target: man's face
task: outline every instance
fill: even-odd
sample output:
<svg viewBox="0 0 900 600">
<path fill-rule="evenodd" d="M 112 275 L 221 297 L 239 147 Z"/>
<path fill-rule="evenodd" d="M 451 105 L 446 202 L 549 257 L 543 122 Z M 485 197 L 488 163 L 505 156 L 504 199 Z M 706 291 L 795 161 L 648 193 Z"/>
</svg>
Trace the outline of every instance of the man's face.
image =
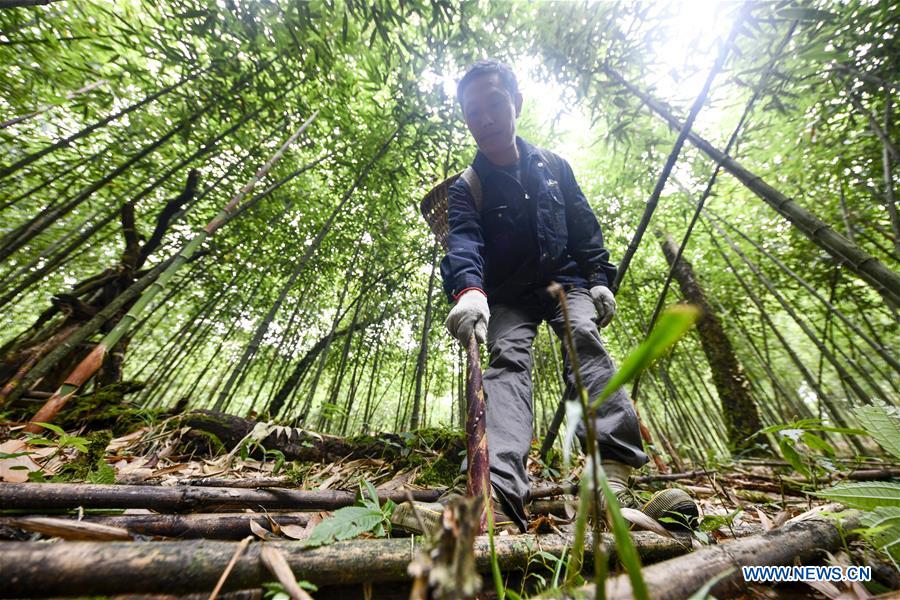
<svg viewBox="0 0 900 600">
<path fill-rule="evenodd" d="M 522 106 L 522 95 L 517 93 L 514 99 L 501 82 L 498 74 L 487 74 L 476 78 L 464 88 L 462 99 L 462 109 L 467 126 L 481 150 L 489 157 L 507 149 L 515 144 L 516 121 Z"/>
</svg>

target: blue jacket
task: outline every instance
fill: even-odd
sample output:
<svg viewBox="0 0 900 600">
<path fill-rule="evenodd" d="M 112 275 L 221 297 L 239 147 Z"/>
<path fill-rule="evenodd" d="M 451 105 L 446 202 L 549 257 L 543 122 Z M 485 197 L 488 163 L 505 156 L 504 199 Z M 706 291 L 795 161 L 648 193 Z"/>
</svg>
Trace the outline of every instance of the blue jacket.
<svg viewBox="0 0 900 600">
<path fill-rule="evenodd" d="M 496 167 L 479 151 L 472 164 L 481 181 L 483 202 L 480 214 L 467 184 L 460 178 L 448 189 L 449 250 L 440 263 L 444 289 L 451 303 L 466 289 L 475 288 L 483 290 L 491 304 L 521 302 L 526 295 L 547 287 L 551 282 L 588 288 L 598 285 L 608 285 L 615 278 L 616 268 L 609 260 L 598 221 L 576 181 L 568 163 L 556 154 L 536 147 L 517 137 L 521 161 L 520 183 L 513 177 Z"/>
</svg>

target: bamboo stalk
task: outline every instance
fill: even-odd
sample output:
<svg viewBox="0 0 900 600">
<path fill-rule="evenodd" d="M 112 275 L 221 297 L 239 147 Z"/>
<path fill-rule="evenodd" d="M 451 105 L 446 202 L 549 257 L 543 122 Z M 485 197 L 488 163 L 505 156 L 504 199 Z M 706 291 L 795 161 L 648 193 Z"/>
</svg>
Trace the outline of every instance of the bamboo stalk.
<svg viewBox="0 0 900 600">
<path fill-rule="evenodd" d="M 13 597 L 106 595 L 122 593 L 187 593 L 211 590 L 235 552 L 238 542 L 198 540 L 173 542 L 69 542 L 61 544 L 34 542 L 0 542 L 0 580 L 8 583 L 0 589 L 0 597 Z M 417 543 L 410 539 L 373 539 L 338 542 L 325 547 L 308 548 L 297 542 L 265 542 L 283 553 L 296 577 L 319 585 L 410 580 L 407 567 L 415 555 Z M 497 536 L 494 541 L 501 570 L 518 570 L 527 568 L 537 548 L 559 557 L 571 546 L 572 536 L 568 534 L 527 535 Z M 222 589 L 235 590 L 256 587 L 272 578 L 260 560 L 261 543 L 252 543 L 237 561 Z M 665 538 L 649 532 L 634 532 L 631 538 L 646 564 L 685 553 L 691 546 L 680 539 Z M 476 570 L 482 573 L 490 571 L 490 554 L 487 536 L 478 536 L 474 544 Z M 605 533 L 601 542 L 615 554 L 611 535 Z M 589 537 L 586 545 L 588 554 L 592 545 Z"/>
<path fill-rule="evenodd" d="M 723 67 L 738 33 L 747 7 L 744 7 L 732 26 L 729 36 L 721 47 L 715 62 L 709 72 L 702 89 L 695 99 L 685 122 L 679 127 L 678 135 L 649 199 L 646 204 L 645 209 L 638 226 L 621 260 L 614 280 L 609 288 L 615 293 L 620 287 L 632 259 L 638 248 L 658 203 L 661 194 L 675 165 L 684 143 L 691 131 L 694 121 L 705 103 L 712 84 L 716 76 Z"/>
<path fill-rule="evenodd" d="M 423 402 L 422 395 L 422 379 L 428 354 L 428 335 L 431 328 L 431 323 L 433 308 L 433 293 L 437 262 L 437 255 L 439 248 L 439 244 L 436 239 L 433 244 L 430 260 L 431 266 L 425 301 L 425 310 L 416 365 L 414 373 L 415 387 L 409 429 L 417 429 L 420 425 L 420 406 Z"/>
<path fill-rule="evenodd" d="M 705 209 L 706 213 L 737 234 L 759 252 L 774 263 L 778 268 L 800 284 L 803 288 L 821 302 L 828 309 L 829 313 L 836 316 L 857 335 L 864 341 L 900 375 L 900 363 L 887 350 L 884 346 L 867 335 L 828 299 L 773 254 L 767 250 L 727 220 L 711 210 Z"/>
<path fill-rule="evenodd" d="M 205 240 L 215 234 L 218 229 L 227 222 L 244 198 L 281 157 L 287 149 L 306 129 L 318 113 L 314 113 L 300 127 L 259 170 L 256 174 L 206 226 L 194 235 L 173 258 L 171 262 L 159 276 L 142 294 L 116 325 L 94 348 L 91 352 L 69 375 L 53 397 L 40 409 L 25 430 L 36 434 L 42 429 L 33 422 L 48 422 L 53 420 L 56 415 L 81 386 L 97 372 L 102 364 L 106 354 L 128 331 L 137 318 L 176 273 L 199 249 Z"/>
<path fill-rule="evenodd" d="M 54 104 L 48 104 L 37 108 L 32 112 L 9 119 L 0 123 L 0 129 L 4 129 L 21 122 L 39 115 L 58 106 Z M 70 100 L 78 96 L 89 92 L 108 83 L 106 80 L 100 80 L 88 84 L 67 94 L 65 99 Z M 6 8 L 4 5 L 13 6 L 22 6 L 23 1 L 26 2 L 29 0 L 16 0 L 10 3 L 8 0 L 5 2 L 0 2 L 0 8 Z"/>
<path fill-rule="evenodd" d="M 724 420 L 729 449 L 737 450 L 746 449 L 756 431 L 762 428 L 758 407 L 750 391 L 750 385 L 742 363 L 737 356 L 731 341 L 725 333 L 721 318 L 713 308 L 689 261 L 681 256 L 682 248 L 676 245 L 671 236 L 658 232 L 663 252 L 670 267 L 669 276 L 674 277 L 687 301 L 701 308 L 703 315 L 696 325 L 701 345 L 711 371 L 719 400 L 721 413 Z M 691 365 L 697 364 L 692 360 Z"/>
<path fill-rule="evenodd" d="M 669 269 L 667 275 L 646 329 L 649 334 L 662 310 L 671 283 L 700 215 L 708 198 L 711 194 L 722 168 L 721 162 L 716 162 L 715 167 L 698 202 L 680 243 L 675 247 L 676 251 L 673 259 L 669 261 Z M 760 95 L 765 89 L 772 70 L 792 37 L 799 21 L 794 20 L 773 54 L 754 89 L 754 93 L 746 105 L 739 121 L 730 135 L 722 154 L 728 156 L 737 140 L 738 136 L 751 113 Z M 635 383 L 634 391 L 637 392 L 639 377 Z M 715 368 L 711 361 L 710 367 Z"/>
<path fill-rule="evenodd" d="M 732 249 L 750 269 L 757 278 L 788 314 L 804 332 L 836 371 L 841 381 L 845 382 L 862 402 L 872 405 L 872 400 L 856 380 L 818 337 L 816 333 L 805 320 L 801 319 L 798 313 L 786 299 L 778 291 L 775 286 L 765 275 L 756 264 L 751 261 L 735 242 L 716 222 L 707 219 L 712 226 Z M 887 396 L 874 381 L 869 381 L 876 393 L 885 401 L 889 401 Z M 848 361 L 859 372 L 864 372 L 852 361 Z"/>
<path fill-rule="evenodd" d="M 304 526 L 309 522 L 310 514 L 298 512 L 279 513 L 270 511 L 266 514 L 250 513 L 205 513 L 183 514 L 99 515 L 86 515 L 80 519 L 55 517 L 59 521 L 66 520 L 122 529 L 133 535 L 187 539 L 201 538 L 223 540 L 239 540 L 253 534 L 250 524 L 251 521 L 267 529 L 271 528 L 269 517 L 280 526 L 292 525 Z M 23 519 L 12 517 L 0 518 L 0 526 L 21 528 Z"/>
<path fill-rule="evenodd" d="M 59 0 L 0 0 L 0 9 L 5 9 L 23 7 L 28 7 L 48 5 L 54 2 L 61 1 Z"/>
<path fill-rule="evenodd" d="M 836 424 L 842 427 L 850 427 L 844 415 L 838 408 L 834 401 L 817 382 L 815 378 L 793 349 L 788 343 L 779 329 L 772 321 L 762 303 L 745 280 L 737 270 L 717 240 L 706 221 L 702 223 L 709 228 L 710 234 L 709 238 L 718 252 L 750 299 L 757 308 L 761 317 L 776 336 L 787 354 L 809 386 L 816 392 L 818 398 L 822 400 L 828 407 L 832 418 Z M 865 453 L 865 449 L 861 445 L 852 435 L 849 440 L 861 453 Z"/>
<path fill-rule="evenodd" d="M 724 168 L 767 204 L 785 218 L 815 244 L 824 250 L 838 262 L 846 266 L 877 291 L 889 305 L 895 307 L 900 305 L 900 276 L 889 268 L 838 233 L 834 229 L 791 199 L 772 187 L 761 178 L 724 154 L 707 141 L 695 133 L 690 133 L 687 140 L 714 160 L 721 163 Z M 626 88 L 673 128 L 679 131 L 683 129 L 683 123 L 667 109 L 665 105 L 637 88 L 609 66 L 604 64 L 603 70 L 609 77 Z"/>
<path fill-rule="evenodd" d="M 642 572 L 650 597 L 656 600 L 678 600 L 688 598 L 711 579 L 730 570 L 709 592 L 717 597 L 732 597 L 746 593 L 746 585 L 741 570 L 742 566 L 809 564 L 817 559 L 824 550 L 833 550 L 843 543 L 842 535 L 834 523 L 821 520 L 808 520 L 793 523 L 761 534 L 740 539 L 718 546 L 710 546 L 689 554 L 646 567 Z M 628 576 L 621 575 L 606 581 L 606 599 L 613 600 L 633 598 Z M 593 598 L 597 590 L 591 584 L 575 591 L 574 598 Z M 855 528 L 856 519 L 852 517 L 841 522 L 841 528 L 845 531 Z"/>
<path fill-rule="evenodd" d="M 356 503 L 356 492 L 341 490 L 300 490 L 280 488 L 256 489 L 182 486 L 172 487 L 133 485 L 5 483 L 0 488 L 0 505 L 5 509 L 31 509 L 35 510 L 85 508 L 145 508 L 161 511 L 194 511 L 202 509 L 255 508 L 259 507 L 298 510 L 331 510 Z M 436 501 L 442 490 L 396 490 L 379 494 L 380 501 L 390 500 L 400 503 L 406 500 L 408 492 L 418 501 Z"/>
</svg>

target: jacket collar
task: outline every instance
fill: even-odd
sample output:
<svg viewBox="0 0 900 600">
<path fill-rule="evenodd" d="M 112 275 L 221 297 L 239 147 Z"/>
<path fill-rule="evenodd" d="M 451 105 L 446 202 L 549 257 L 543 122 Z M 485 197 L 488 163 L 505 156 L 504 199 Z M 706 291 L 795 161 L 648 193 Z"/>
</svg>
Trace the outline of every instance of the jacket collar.
<svg viewBox="0 0 900 600">
<path fill-rule="evenodd" d="M 490 175 L 498 169 L 480 150 L 478 150 L 472 163 L 473 167 L 481 180 L 483 181 Z M 517 135 L 516 141 L 519 151 L 521 163 L 527 168 L 533 155 L 537 153 L 537 148 Z"/>
</svg>

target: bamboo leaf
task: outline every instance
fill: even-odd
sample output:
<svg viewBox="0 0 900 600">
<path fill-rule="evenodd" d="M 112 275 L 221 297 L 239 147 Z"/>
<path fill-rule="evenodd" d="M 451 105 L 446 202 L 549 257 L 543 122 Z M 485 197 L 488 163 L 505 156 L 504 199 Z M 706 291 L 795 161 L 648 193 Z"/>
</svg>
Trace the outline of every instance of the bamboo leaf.
<svg viewBox="0 0 900 600">
<path fill-rule="evenodd" d="M 789 19 L 795 19 L 803 21 L 818 21 L 831 22 L 836 19 L 836 15 L 828 11 L 810 8 L 796 7 L 785 7 L 778 11 L 777 15 L 782 18 Z"/>
<path fill-rule="evenodd" d="M 655 360 L 671 348 L 679 339 L 685 335 L 700 317 L 700 310 L 696 307 L 685 304 L 679 304 L 669 308 L 662 314 L 650 335 L 633 351 L 626 357 L 618 371 L 609 381 L 597 400 L 593 404 L 594 408 L 601 403 L 619 388 L 632 380 Z"/>
<path fill-rule="evenodd" d="M 35 424 L 40 426 L 53 432 L 60 436 L 65 435 L 65 431 L 60 427 L 56 425 L 50 423 L 42 422 L 36 422 Z"/>
</svg>

